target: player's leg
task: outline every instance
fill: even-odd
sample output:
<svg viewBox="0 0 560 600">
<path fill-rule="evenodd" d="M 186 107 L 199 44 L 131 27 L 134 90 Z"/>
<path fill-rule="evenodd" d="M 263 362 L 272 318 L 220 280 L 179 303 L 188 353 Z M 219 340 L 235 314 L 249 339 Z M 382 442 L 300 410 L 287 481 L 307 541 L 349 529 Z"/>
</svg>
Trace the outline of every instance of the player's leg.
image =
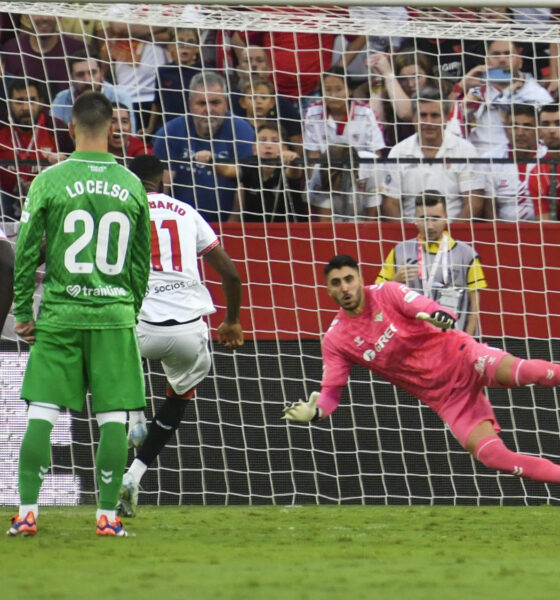
<svg viewBox="0 0 560 600">
<path fill-rule="evenodd" d="M 145 405 L 145 394 L 143 373 L 134 328 L 111 330 L 96 330 L 83 334 L 87 340 L 85 354 L 86 369 L 89 375 L 93 406 L 100 427 L 100 437 L 96 459 L 96 467 L 99 489 L 99 507 L 97 513 L 97 535 L 127 535 L 116 515 L 116 508 L 128 454 L 126 430 L 126 411 L 140 408 Z"/>
<path fill-rule="evenodd" d="M 546 361 L 537 359 L 523 359 L 507 354 L 499 363 L 496 369 L 495 376 L 495 381 L 499 384 L 508 387 L 518 387 L 533 384 L 549 387 L 560 385 L 560 365 Z"/>
<path fill-rule="evenodd" d="M 36 329 L 36 341 L 31 347 L 21 395 L 29 403 L 27 428 L 20 449 L 18 471 L 20 502 L 19 512 L 7 533 L 11 535 L 33 535 L 37 532 L 36 520 L 38 513 L 38 497 L 43 480 L 50 467 L 51 455 L 50 434 L 59 414 L 61 406 L 81 410 L 85 396 L 85 385 L 83 375 L 80 333 L 72 330 L 44 332 Z"/>
<path fill-rule="evenodd" d="M 166 400 L 156 413 L 148 429 L 147 437 L 138 451 L 135 459 L 125 475 L 119 501 L 119 514 L 126 516 L 134 516 L 140 482 L 146 471 L 175 433 L 181 422 L 188 402 L 194 395 L 196 386 L 207 376 L 211 365 L 211 359 L 208 347 L 208 330 L 206 324 L 201 320 L 191 324 L 172 327 L 157 327 L 155 331 L 139 330 L 139 338 L 142 354 L 154 357 L 153 351 L 158 341 L 150 340 L 150 336 L 155 337 L 165 336 L 170 344 L 165 356 L 161 357 L 163 368 L 167 378 Z"/>
<path fill-rule="evenodd" d="M 116 517 L 116 508 L 123 475 L 126 465 L 128 453 L 128 447 L 126 437 L 126 411 L 109 411 L 96 414 L 100 432 L 100 438 L 96 458 L 96 468 L 99 490 L 99 507 L 96 515 L 98 535 L 112 535 L 123 536 L 127 535 L 120 522 Z"/>
<path fill-rule="evenodd" d="M 493 423 L 488 420 L 480 423 L 473 429 L 466 440 L 465 447 L 475 458 L 489 468 L 528 478 L 537 481 L 555 483 L 560 483 L 560 465 L 555 464 L 545 458 L 520 454 L 512 451 L 507 448 L 495 429 Z"/>
<path fill-rule="evenodd" d="M 35 535 L 37 531 L 36 519 L 38 515 L 38 497 L 43 480 L 50 467 L 51 455 L 50 434 L 61 409 L 55 405 L 44 403 L 32 403 L 28 410 L 28 425 L 20 449 L 18 472 L 20 503 L 18 515 L 13 517 L 11 526 L 7 533 L 9 535 Z"/>
</svg>

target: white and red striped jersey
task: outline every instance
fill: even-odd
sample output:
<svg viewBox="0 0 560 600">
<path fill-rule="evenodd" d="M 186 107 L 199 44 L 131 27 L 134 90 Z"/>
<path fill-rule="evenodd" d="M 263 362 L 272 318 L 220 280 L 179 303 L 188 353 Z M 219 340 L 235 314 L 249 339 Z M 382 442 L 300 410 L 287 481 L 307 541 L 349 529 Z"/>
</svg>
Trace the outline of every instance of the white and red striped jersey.
<svg viewBox="0 0 560 600">
<path fill-rule="evenodd" d="M 164 194 L 150 193 L 148 199 L 150 208 L 152 261 L 147 294 L 143 302 L 139 316 L 141 320 L 157 323 L 172 319 L 182 323 L 201 316 L 213 313 L 215 309 L 209 292 L 202 282 L 198 268 L 197 257 L 205 254 L 219 244 L 218 238 L 207 222 L 189 205 Z"/>
<path fill-rule="evenodd" d="M 547 152 L 546 146 L 540 145 L 534 156 L 534 162 L 528 163 L 521 163 L 491 164 L 488 169 L 485 190 L 485 195 L 495 199 L 496 219 L 511 221 L 531 221 L 538 220 L 541 212 L 541 198 L 540 187 L 536 180 L 543 177 L 539 170 L 539 159 L 544 157 Z M 511 150 L 505 157 L 514 158 Z"/>
<path fill-rule="evenodd" d="M 349 107 L 348 120 L 344 122 L 338 122 L 333 119 L 322 100 L 309 105 L 305 115 L 303 138 L 305 151 L 318 152 L 325 153 L 329 145 L 341 145 L 353 147 L 357 150 L 373 152 L 382 149 L 385 145 L 381 127 L 378 120 L 368 104 L 356 100 L 352 100 Z"/>
</svg>

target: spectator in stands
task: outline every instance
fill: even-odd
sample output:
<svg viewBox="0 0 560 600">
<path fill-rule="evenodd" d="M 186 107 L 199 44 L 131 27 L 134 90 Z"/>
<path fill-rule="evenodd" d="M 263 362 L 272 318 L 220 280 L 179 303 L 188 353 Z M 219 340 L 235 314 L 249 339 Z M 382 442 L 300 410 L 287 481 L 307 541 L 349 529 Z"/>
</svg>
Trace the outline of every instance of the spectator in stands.
<svg viewBox="0 0 560 600">
<path fill-rule="evenodd" d="M 71 76 L 71 86 L 65 90 L 61 90 L 54 98 L 51 110 L 52 115 L 68 124 L 71 123 L 73 103 L 79 95 L 86 91 L 97 91 L 102 93 L 110 100 L 124 106 L 132 111 L 133 106 L 132 98 L 128 92 L 118 89 L 105 79 L 105 74 L 97 56 L 85 50 L 81 50 L 70 55 L 69 60 Z M 132 131 L 136 131 L 134 116 L 132 115 L 131 125 Z"/>
<path fill-rule="evenodd" d="M 369 56 L 373 53 L 384 53 L 390 55 L 398 51 L 405 38 L 398 37 L 376 36 L 368 36 L 366 44 L 355 53 L 355 57 L 351 61 L 349 55 L 346 70 L 348 77 L 348 83 L 354 98 L 367 100 L 370 96 L 370 67 L 368 63 Z M 393 23 L 399 21 L 404 22 L 409 19 L 408 12 L 404 6 L 349 6 L 350 16 L 355 19 L 371 22 L 378 20 L 389 20 Z M 346 37 L 341 35 L 335 40 L 335 51 L 334 64 L 344 59 L 350 41 Z"/>
<path fill-rule="evenodd" d="M 243 164 L 243 159 L 253 154 L 254 129 L 245 120 L 231 115 L 228 110 L 228 101 L 225 79 L 218 74 L 209 71 L 193 76 L 188 99 L 188 113 L 187 118 L 181 116 L 166 123 L 155 135 L 156 140 L 154 146 L 155 154 L 167 162 L 166 179 L 173 184 L 173 196 L 194 206 L 207 221 L 227 220 L 231 213 L 235 192 L 235 180 L 226 178 L 214 171 L 213 165 L 195 161 L 195 155 L 200 151 L 205 150 L 210 152 L 213 159 L 235 162 Z"/>
<path fill-rule="evenodd" d="M 351 98 L 343 67 L 331 67 L 322 75 L 322 91 L 323 99 L 310 105 L 306 112 L 304 124 L 304 146 L 308 159 L 312 160 L 320 157 L 322 153 L 328 152 L 329 147 L 338 145 L 351 146 L 357 150 L 372 152 L 380 152 L 385 145 L 380 125 L 374 113 L 366 103 Z"/>
<path fill-rule="evenodd" d="M 0 128 L 0 160 L 2 164 L 0 171 L 0 183 L 2 194 L 2 212 L 4 218 L 18 219 L 21 214 L 21 206 L 32 181 L 42 168 L 65 158 L 67 154 L 73 151 L 74 145 L 69 135 L 66 124 L 49 116 L 45 103 L 45 91 L 38 83 L 26 81 L 22 79 L 13 79 L 8 86 L 8 104 L 9 122 Z"/>
<path fill-rule="evenodd" d="M 70 75 L 67 64 L 67 56 L 79 50 L 85 50 L 84 41 L 58 33 L 56 17 L 47 15 L 31 15 L 32 32 L 27 33 L 20 33 L 17 37 L 10 40 L 1 48 L 3 70 L 5 74 L 19 77 L 23 76 L 30 80 L 48 86 L 53 98 L 59 90 L 69 87 Z"/>
<path fill-rule="evenodd" d="M 382 191 L 384 195 L 382 210 L 384 216 L 392 218 L 404 218 L 411 221 L 415 218 L 415 206 L 416 198 L 427 190 L 436 190 L 447 198 L 447 213 L 450 220 L 480 217 L 483 213 L 483 203 L 484 178 L 481 171 L 466 162 L 462 164 L 437 164 L 425 162 L 414 164 L 400 163 L 387 165 L 382 185 Z M 412 104 L 415 120 L 416 133 L 393 147 L 388 156 L 395 159 L 411 159 L 474 158 L 478 155 L 471 143 L 447 131 L 444 126 L 448 109 L 447 102 L 443 103 L 439 90 L 429 86 L 421 89 L 412 99 Z"/>
<path fill-rule="evenodd" d="M 238 165 L 236 174 L 239 180 L 239 186 L 230 221 L 261 222 L 281 222 L 302 220 L 307 214 L 306 206 L 302 200 L 302 180 L 304 173 L 303 167 L 297 164 L 299 157 L 297 153 L 289 149 L 282 141 L 283 137 L 281 129 L 276 121 L 271 120 L 263 122 L 257 129 L 257 137 L 254 147 L 254 161 L 252 165 L 247 158 L 244 165 Z"/>
<path fill-rule="evenodd" d="M 110 63 L 112 80 L 119 90 L 123 90 L 129 93 L 133 99 L 137 126 L 143 130 L 148 128 L 152 105 L 155 101 L 156 79 L 158 67 L 166 63 L 166 56 L 164 48 L 156 42 L 169 42 L 169 28 L 159 26 L 135 25 L 113 21 L 107 25 L 107 59 Z M 115 9 L 117 15 L 119 9 Z"/>
<path fill-rule="evenodd" d="M 256 131 L 265 121 L 274 120 L 278 120 L 280 127 L 285 131 L 286 141 L 290 143 L 290 147 L 301 153 L 302 134 L 301 131 L 301 121 L 297 118 L 283 118 L 279 117 L 279 113 L 276 95 L 274 85 L 271 80 L 264 77 L 255 77 L 244 82 L 240 88 L 241 94 L 239 98 L 240 108 L 246 113 L 239 115 L 245 117 L 249 121 Z"/>
<path fill-rule="evenodd" d="M 494 203 L 486 203 L 486 217 L 510 221 L 548 219 L 548 202 L 543 198 L 546 194 L 545 174 L 539 172 L 538 164 L 547 152 L 546 146 L 539 143 L 537 125 L 537 108 L 527 104 L 513 104 L 507 118 L 507 134 L 511 138 L 509 150 L 503 155 L 516 161 L 512 164 L 491 164 L 487 180 L 486 194 L 493 198 Z"/>
<path fill-rule="evenodd" d="M 412 123 L 412 104 L 410 100 L 411 96 L 427 84 L 430 65 L 426 57 L 420 54 L 407 52 L 395 54 L 392 58 L 382 53 L 372 54 L 367 61 L 373 74 L 382 78 L 383 85 L 379 86 L 372 86 L 370 104 L 373 111 L 383 124 L 386 143 L 390 147 L 414 133 L 414 127 Z"/>
<path fill-rule="evenodd" d="M 308 202 L 314 208 L 320 222 L 356 222 L 378 217 L 379 207 L 381 203 L 381 196 L 378 191 L 375 170 L 370 166 L 360 163 L 360 158 L 364 158 L 365 151 L 359 152 L 355 147 L 338 145 L 330 147 L 328 151 L 320 155 L 320 163 L 315 165 L 313 173 L 308 185 Z M 370 157 L 374 157 L 374 153 L 368 153 Z"/>
<path fill-rule="evenodd" d="M 235 50 L 247 45 L 258 45 L 264 47 L 269 53 L 274 82 L 278 93 L 289 97 L 297 106 L 302 115 L 307 106 L 320 92 L 321 75 L 332 65 L 334 43 L 337 36 L 333 34 L 298 32 L 294 31 L 275 31 L 271 32 L 251 32 L 247 40 L 241 32 L 235 32 L 231 39 Z M 337 66 L 347 67 L 355 57 L 357 52 L 364 47 L 366 40 L 365 36 L 348 36 L 349 43 Z M 298 13 L 298 7 L 275 7 L 258 9 Z"/>
<path fill-rule="evenodd" d="M 102 21 L 90 19 L 82 19 L 70 17 L 56 17 L 57 23 L 57 31 L 62 34 L 73 37 L 80 40 L 86 44 L 92 51 L 97 52 L 103 47 L 105 40 L 105 33 Z M 32 30 L 31 21 L 29 15 L 21 15 L 21 26 L 23 29 Z"/>
<path fill-rule="evenodd" d="M 481 64 L 470 70 L 455 89 L 456 94 L 467 92 L 465 97 L 467 119 L 472 128 L 468 138 L 478 150 L 480 157 L 501 157 L 508 150 L 508 140 L 503 122 L 503 110 L 508 111 L 513 103 L 521 103 L 538 106 L 552 102 L 552 98 L 548 91 L 528 74 L 521 71 L 522 59 L 514 43 L 510 41 L 493 41 L 488 44 L 488 53 L 485 65 Z"/>
<path fill-rule="evenodd" d="M 397 244 L 389 253 L 375 282 L 393 281 L 400 282 L 434 300 L 458 316 L 456 328 L 461 329 L 473 336 L 477 335 L 479 322 L 479 304 L 478 291 L 487 287 L 479 256 L 471 246 L 463 242 L 454 240 L 448 232 L 446 205 L 445 197 L 429 190 L 416 198 L 416 218 L 415 222 L 418 232 L 416 237 Z"/>
<path fill-rule="evenodd" d="M 167 46 L 168 51 L 172 61 L 159 67 L 157 71 L 155 100 L 152 106 L 148 126 L 143 132 L 147 135 L 152 135 L 162 124 L 163 120 L 167 121 L 187 113 L 187 92 L 190 86 L 190 82 L 193 76 L 201 72 L 202 68 L 200 57 L 200 43 L 198 30 L 193 28 L 179 28 L 171 30 L 172 39 Z"/>
<path fill-rule="evenodd" d="M 246 90 L 249 83 L 254 83 L 255 79 L 269 78 L 273 82 L 272 73 L 268 55 L 265 49 L 259 46 L 247 46 L 239 50 L 239 60 L 236 71 L 237 81 L 230 89 L 230 95 L 232 110 L 236 115 L 243 117 L 247 115 L 246 110 L 241 107 L 241 100 L 245 94 L 242 90 Z M 297 134 L 295 129 L 299 127 L 299 135 L 301 139 L 301 119 L 299 111 L 288 98 L 277 93 L 273 85 L 276 96 L 276 105 L 274 109 L 277 114 L 277 118 L 281 119 L 289 138 L 295 138 Z M 294 148 L 301 153 L 301 146 Z M 286 127 L 289 122 L 290 126 Z"/>
<path fill-rule="evenodd" d="M 117 159 L 123 159 L 123 163 L 128 159 L 145 154 L 153 154 L 153 150 L 150 144 L 146 143 L 142 138 L 132 135 L 132 121 L 133 114 L 128 107 L 113 103 L 113 114 L 108 147 L 108 151 L 114 155 Z"/>
<path fill-rule="evenodd" d="M 547 152 L 544 158 L 555 161 L 554 166 L 550 163 L 541 162 L 539 166 L 539 171 L 545 175 L 545 179 L 541 180 L 545 187 L 544 194 L 549 204 L 549 215 L 551 220 L 558 220 L 560 215 L 560 107 L 557 103 L 542 106 L 539 115 L 539 136 L 542 141 L 547 147 Z"/>
</svg>

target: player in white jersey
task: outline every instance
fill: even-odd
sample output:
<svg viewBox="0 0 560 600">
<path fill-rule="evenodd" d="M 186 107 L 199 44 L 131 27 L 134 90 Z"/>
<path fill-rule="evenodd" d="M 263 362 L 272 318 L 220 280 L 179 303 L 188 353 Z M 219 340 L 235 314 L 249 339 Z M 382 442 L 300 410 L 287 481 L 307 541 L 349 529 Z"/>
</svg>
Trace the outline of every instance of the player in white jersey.
<svg viewBox="0 0 560 600">
<path fill-rule="evenodd" d="M 11 306 L 13 298 L 14 257 L 14 253 L 10 243 L 7 238 L 3 230 L 0 227 L 0 280 L 2 283 L 0 287 L 0 336 L 5 322 Z"/>
<path fill-rule="evenodd" d="M 243 345 L 243 334 L 239 319 L 241 296 L 241 280 L 233 263 L 223 248 L 211 227 L 191 206 L 162 193 L 163 166 L 159 158 L 152 155 L 139 155 L 128 166 L 142 181 L 148 193 L 152 234 L 152 262 L 147 293 L 142 305 L 137 328 L 140 351 L 144 358 L 161 360 L 167 380 L 166 401 L 156 413 L 146 435 L 144 412 L 136 411 L 130 413 L 129 428 L 129 445 L 140 446 L 136 457 L 123 479 L 118 509 L 121 516 L 135 516 L 140 480 L 152 462 L 162 450 L 180 424 L 188 401 L 193 397 L 196 387 L 208 374 L 212 362 L 208 347 L 208 328 L 203 317 L 216 311 L 211 296 L 201 280 L 197 264 L 197 257 L 202 255 L 221 277 L 227 306 L 224 322 L 218 327 L 217 337 L 227 348 L 235 349 Z"/>
</svg>

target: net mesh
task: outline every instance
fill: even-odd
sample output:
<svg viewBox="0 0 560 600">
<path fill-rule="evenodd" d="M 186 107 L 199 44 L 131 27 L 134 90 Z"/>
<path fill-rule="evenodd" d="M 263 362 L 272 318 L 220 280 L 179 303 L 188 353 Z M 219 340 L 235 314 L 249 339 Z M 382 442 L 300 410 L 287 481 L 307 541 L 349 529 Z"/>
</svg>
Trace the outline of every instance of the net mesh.
<svg viewBox="0 0 560 600">
<path fill-rule="evenodd" d="M 492 344 L 524 357 L 559 361 L 560 314 L 559 261 L 554 135 L 537 128 L 544 113 L 508 112 L 512 97 L 497 108 L 489 148 L 456 151 L 455 145 L 431 159 L 394 148 L 414 133 L 413 123 L 423 104 L 409 100 L 414 88 L 429 85 L 446 100 L 445 130 L 464 141 L 473 139 L 478 109 L 497 105 L 504 99 L 465 97 L 485 86 L 476 65 L 488 65 L 494 40 L 502 45 L 494 60 L 507 62 L 500 70 L 527 72 L 539 92 L 514 102 L 533 107 L 557 102 L 558 15 L 552 9 L 466 9 L 382 7 L 83 4 L 50 3 L 0 3 L 4 17 L 2 28 L 5 99 L 1 119 L 2 229 L 15 242 L 21 202 L 34 175 L 70 151 L 65 124 L 76 90 L 63 100 L 57 95 L 94 77 L 91 65 L 82 76 L 72 72 L 75 53 L 84 49 L 82 64 L 93 55 L 106 79 L 120 90 L 112 149 L 125 163 L 132 153 L 153 149 L 176 174 L 171 194 L 197 206 L 213 224 L 244 281 L 242 320 L 247 339 L 243 348 L 232 354 L 213 341 L 213 368 L 187 409 L 184 423 L 142 481 L 141 503 L 372 503 L 521 504 L 559 501 L 556 488 L 495 474 L 474 463 L 432 412 L 414 399 L 366 371 L 354 370 L 339 409 L 324 423 L 291 427 L 279 420 L 283 406 L 318 389 L 321 377 L 320 341 L 335 313 L 323 286 L 322 267 L 334 253 L 352 254 L 361 262 L 366 282 L 374 282 L 391 248 L 418 233 L 403 204 L 401 214 L 391 214 L 386 198 L 407 196 L 406 186 L 420 182 L 421 191 L 435 187 L 453 170 L 457 210 L 450 234 L 478 251 L 488 287 L 480 293 L 480 335 Z M 46 505 L 96 502 L 94 460 L 98 430 L 89 409 L 73 418 L 62 416 L 53 435 L 53 465 L 39 500 Z M 522 452 L 556 458 L 559 453 L 558 392 L 532 387 L 520 390 L 489 391 L 507 445 Z M 18 397 L 28 349 L 15 340 L 9 318 L 0 355 L 1 504 L 17 504 L 17 453 L 25 425 L 25 407 Z M 213 133 L 205 146 L 198 131 L 185 149 L 185 135 L 169 124 L 173 117 L 196 116 L 186 94 L 196 73 L 223 76 L 230 91 L 226 106 L 247 119 L 230 133 L 233 150 Z M 339 63 L 356 101 L 348 129 L 322 118 L 325 98 L 338 99 L 336 87 L 320 89 L 321 73 Z M 278 159 L 255 158 L 254 130 L 271 119 L 283 129 L 282 161 L 297 172 L 284 170 L 271 187 L 261 167 L 278 167 Z M 31 16 L 56 16 L 58 34 L 67 32 L 57 70 L 50 71 L 50 53 L 27 45 Z M 14 89 L 9 84 L 23 77 L 26 85 L 15 92 L 25 101 L 29 83 L 38 83 L 36 103 L 45 116 L 34 138 L 14 120 Z M 145 365 L 150 420 L 165 398 L 165 381 L 160 364 L 149 360 Z M 206 265 L 200 264 L 219 312 L 208 320 L 214 334 L 226 307 L 218 276 Z M 157 71 L 193 46 L 197 56 L 188 69 Z M 248 201 L 264 197 L 285 203 L 278 219 Z M 463 200 L 482 198 L 477 221 L 460 214 Z M 264 118 L 248 114 L 263 97 L 275 105 Z M 394 187 L 398 169 L 413 173 L 400 190 Z M 324 188 L 323 171 L 332 184 L 339 172 L 338 188 Z M 268 64 L 259 67 L 259 48 L 265 48 Z M 221 176 L 217 169 L 235 168 L 234 177 Z M 189 168 L 199 179 L 180 178 Z M 399 82 L 404 95 L 396 96 L 393 81 Z M 241 189 L 245 205 L 235 205 Z M 293 36 L 291 50 L 282 36 Z M 302 60 L 314 51 L 314 63 Z M 258 50 L 250 57 L 245 45 Z"/>
</svg>

